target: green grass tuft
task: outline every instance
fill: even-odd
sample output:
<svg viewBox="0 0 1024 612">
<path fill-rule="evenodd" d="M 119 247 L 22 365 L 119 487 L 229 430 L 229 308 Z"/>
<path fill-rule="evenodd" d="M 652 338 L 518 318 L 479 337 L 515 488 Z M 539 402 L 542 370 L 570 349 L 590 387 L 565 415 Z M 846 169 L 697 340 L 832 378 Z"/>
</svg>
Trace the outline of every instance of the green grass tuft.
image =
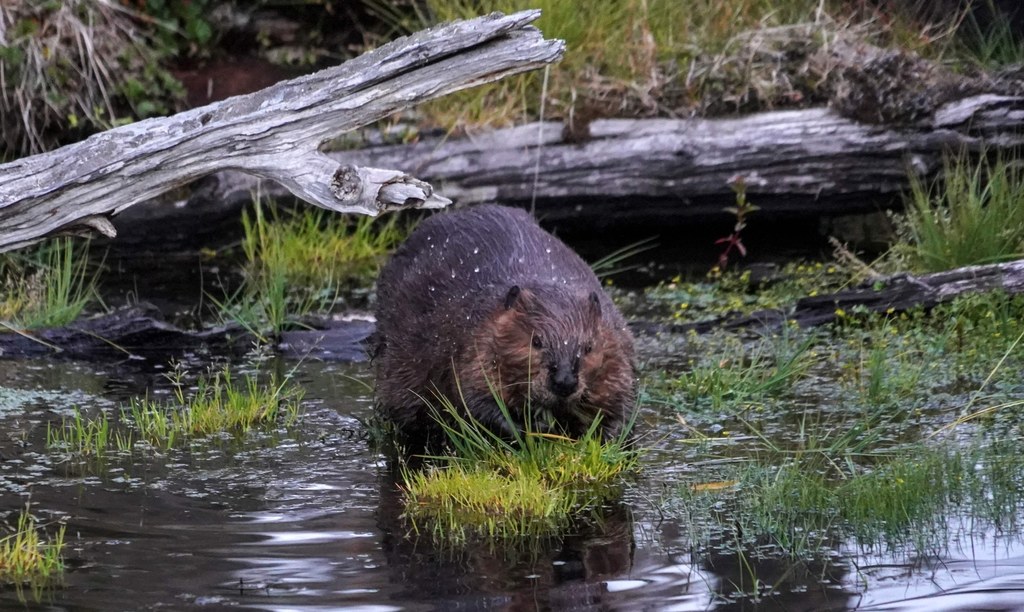
<svg viewBox="0 0 1024 612">
<path fill-rule="evenodd" d="M 943 181 L 927 185 L 913 176 L 907 206 L 905 231 L 910 243 L 901 249 L 908 252 L 911 266 L 927 272 L 935 272 L 968 265 L 996 263 L 1024 257 L 1024 175 L 1016 165 L 1001 158 L 976 161 L 965 154 L 945 159 Z"/>
<path fill-rule="evenodd" d="M 628 430 L 615 440 L 602 441 L 598 420 L 577 440 L 551 434 L 533 432 L 529 426 L 512 441 L 504 440 L 446 401 L 441 401 L 441 410 L 435 415 L 455 453 L 432 457 L 432 466 L 422 470 L 404 470 L 406 517 L 416 531 L 429 530 L 440 543 L 459 545 L 474 537 L 518 539 L 555 535 L 588 510 L 593 510 L 616 495 L 623 476 L 637 468 L 637 452 L 629 447 Z M 508 420 L 513 423 L 507 410 L 499 404 Z"/>
<path fill-rule="evenodd" d="M 238 321 L 258 335 L 267 330 L 277 333 L 289 327 L 301 324 L 302 317 L 311 313 L 329 311 L 345 287 L 356 283 L 369 284 L 379 268 L 382 258 L 402 240 L 407 232 L 394 214 L 383 220 L 361 215 L 354 219 L 312 207 L 281 214 L 273 203 L 265 208 L 258 200 L 254 213 L 243 217 L 243 250 L 246 260 L 243 285 L 235 295 L 217 303 L 223 315 Z"/>
<path fill-rule="evenodd" d="M 173 399 L 162 403 L 148 398 L 133 399 L 122 408 L 115 423 L 104 412 L 92 419 L 83 418 L 78 409 L 58 427 L 47 427 L 47 447 L 77 460 L 96 460 L 101 464 L 112 450 L 125 454 L 132 454 L 140 440 L 153 447 L 170 448 L 180 442 L 223 432 L 242 435 L 254 428 L 283 422 L 289 428 L 299 418 L 302 390 L 285 377 L 282 381 L 275 377 L 263 384 L 256 374 L 246 374 L 239 380 L 233 376 L 227 366 L 218 371 L 199 376 L 194 390 L 186 394 L 184 383 L 185 373 L 179 365 L 169 377 L 175 386 Z"/>
<path fill-rule="evenodd" d="M 220 432 L 243 434 L 256 426 L 274 423 L 283 418 L 285 426 L 291 426 L 298 419 L 302 390 L 298 387 L 276 379 L 266 384 L 260 382 L 255 374 L 247 374 L 240 382 L 234 378 L 226 365 L 222 370 L 198 377 L 195 391 L 186 394 L 182 383 L 183 371 L 177 368 L 171 379 L 175 385 L 174 400 L 164 403 L 145 398 L 132 400 L 125 413 L 141 438 L 157 446 L 172 447 L 177 440 L 204 436 Z"/>
<path fill-rule="evenodd" d="M 70 237 L 49 242 L 20 253 L 0 256 L 0 289 L 3 293 L 0 299 L 0 324 L 17 329 L 29 329 L 45 327 L 58 327 L 74 321 L 91 301 L 96 300 L 95 279 L 89 276 L 86 246 L 75 242 Z"/>
<path fill-rule="evenodd" d="M 64 545 L 65 528 L 63 524 L 49 541 L 43 539 L 34 519 L 26 509 L 20 513 L 15 532 L 0 539 L 0 584 L 10 584 L 19 588 L 26 585 L 35 588 L 45 586 L 61 575 L 64 568 L 61 555 Z"/>
</svg>

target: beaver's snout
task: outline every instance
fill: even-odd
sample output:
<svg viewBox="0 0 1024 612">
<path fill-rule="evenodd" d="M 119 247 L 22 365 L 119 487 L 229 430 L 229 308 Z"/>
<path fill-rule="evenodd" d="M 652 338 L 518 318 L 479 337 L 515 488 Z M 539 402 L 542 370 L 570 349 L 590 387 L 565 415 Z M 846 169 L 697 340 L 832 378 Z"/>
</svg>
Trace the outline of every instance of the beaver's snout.
<svg viewBox="0 0 1024 612">
<path fill-rule="evenodd" d="M 578 361 L 574 363 L 565 360 L 551 366 L 549 372 L 548 380 L 550 390 L 556 395 L 563 398 L 572 395 L 578 387 Z"/>
</svg>

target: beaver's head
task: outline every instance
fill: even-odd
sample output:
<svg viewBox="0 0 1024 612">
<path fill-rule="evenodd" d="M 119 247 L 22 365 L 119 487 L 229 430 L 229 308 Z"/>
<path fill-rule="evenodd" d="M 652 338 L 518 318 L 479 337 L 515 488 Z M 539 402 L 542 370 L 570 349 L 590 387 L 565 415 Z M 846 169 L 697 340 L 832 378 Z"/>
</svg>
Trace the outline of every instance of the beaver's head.
<svg viewBox="0 0 1024 612">
<path fill-rule="evenodd" d="M 609 374 L 615 374 L 613 384 L 632 385 L 631 346 L 625 347 L 618 341 L 621 334 L 611 330 L 603 318 L 601 298 L 596 292 L 582 293 L 559 287 L 521 287 L 517 285 L 509 288 L 500 307 L 476 330 L 477 362 L 480 370 L 510 408 L 525 412 L 527 408 L 539 426 L 553 419 L 563 426 L 575 430 L 587 426 L 597 413 L 610 407 L 593 404 L 592 398 L 607 395 L 602 388 Z M 623 366 L 610 373 L 608 365 L 615 362 Z"/>
</svg>

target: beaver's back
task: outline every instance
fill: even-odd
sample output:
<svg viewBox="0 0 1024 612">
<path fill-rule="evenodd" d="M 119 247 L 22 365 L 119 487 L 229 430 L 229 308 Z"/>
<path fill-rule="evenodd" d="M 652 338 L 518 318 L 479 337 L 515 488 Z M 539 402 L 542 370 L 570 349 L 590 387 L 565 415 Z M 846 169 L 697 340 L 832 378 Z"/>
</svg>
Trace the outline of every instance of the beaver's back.
<svg viewBox="0 0 1024 612">
<path fill-rule="evenodd" d="M 567 246 L 539 227 L 526 211 L 491 205 L 434 215 L 423 222 L 397 251 L 379 275 L 375 359 L 377 378 L 377 403 L 393 421 L 404 423 L 421 414 L 422 396 L 435 388 L 445 392 L 456 356 L 464 353 L 475 329 L 502 304 L 512 285 L 534 288 L 562 300 L 561 293 L 585 296 L 595 292 L 602 304 L 601 316 L 611 328 L 624 329 L 624 322 L 588 265 Z"/>
<path fill-rule="evenodd" d="M 513 284 L 558 283 L 590 291 L 602 289 L 590 267 L 570 249 L 545 231 L 523 210 L 491 205 L 484 205 L 454 212 L 437 214 L 424 221 L 394 255 L 379 277 L 379 304 L 387 305 L 387 299 L 393 295 L 412 299 L 428 313 L 435 307 L 448 308 L 451 299 L 461 303 L 463 294 L 472 298 L 497 286 L 506 289 Z"/>
</svg>

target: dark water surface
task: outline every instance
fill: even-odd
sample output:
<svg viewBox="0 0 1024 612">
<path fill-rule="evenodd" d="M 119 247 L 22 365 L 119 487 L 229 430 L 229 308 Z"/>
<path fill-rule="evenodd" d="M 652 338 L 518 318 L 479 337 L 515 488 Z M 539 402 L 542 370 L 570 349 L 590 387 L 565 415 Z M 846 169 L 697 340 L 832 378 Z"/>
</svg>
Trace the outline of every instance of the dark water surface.
<svg viewBox="0 0 1024 612">
<path fill-rule="evenodd" d="M 473 549 L 455 555 L 437 551 L 427 538 L 407 538 L 396 488 L 383 460 L 369 449 L 360 420 L 370 416 L 372 380 L 367 365 L 269 361 L 264 368 L 296 371 L 296 381 L 306 389 L 303 418 L 294 429 L 255 434 L 243 440 L 217 439 L 175 450 L 144 453 L 131 460 L 112 458 L 102 467 L 64 465 L 45 448 L 47 423 L 57 424 L 76 405 L 88 414 L 113 409 L 132 396 L 170 392 L 162 367 L 142 360 L 118 364 L 0 360 L 0 509 L 13 512 L 29 501 L 41 521 L 67 522 L 66 574 L 62 585 L 47 591 L 39 603 L 22 604 L 13 590 L 0 591 L 0 608 L 125 610 L 241 607 L 274 610 L 900 610 L 1024 609 L 1024 546 L 991 533 L 973 535 L 958 521 L 951 525 L 949 547 L 928 558 L 899 558 L 866 550 L 826 567 L 761 561 L 753 570 L 733 554 L 695 553 L 688 523 L 662 517 L 658 501 L 671 486 L 694 472 L 679 441 L 667 437 L 646 459 L 646 468 L 619 508 L 610 509 L 601 533 L 580 533 L 546 545 L 534 556 Z M 775 586 L 760 598 L 751 598 L 751 575 Z M 657 429 L 662 416 L 648 414 L 644 426 Z"/>
</svg>

